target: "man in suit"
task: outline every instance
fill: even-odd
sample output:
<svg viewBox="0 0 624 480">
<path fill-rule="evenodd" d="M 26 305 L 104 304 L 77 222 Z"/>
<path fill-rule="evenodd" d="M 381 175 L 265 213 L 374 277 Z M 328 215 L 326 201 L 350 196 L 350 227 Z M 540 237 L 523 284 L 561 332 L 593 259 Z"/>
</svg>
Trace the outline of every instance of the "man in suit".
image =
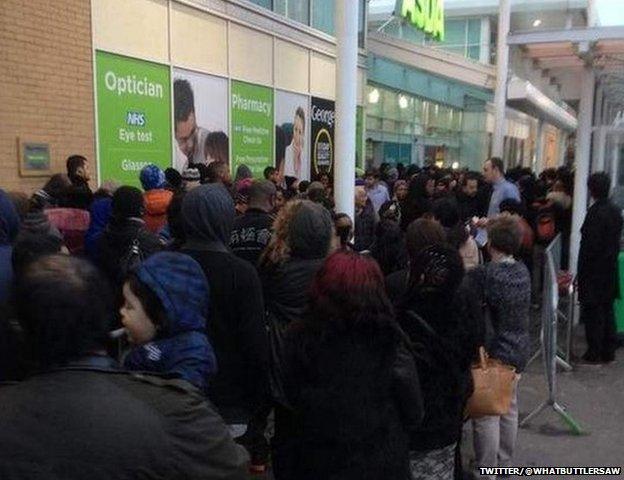
<svg viewBox="0 0 624 480">
<path fill-rule="evenodd" d="M 582 359 L 588 363 L 608 363 L 614 361 L 617 342 L 613 303 L 619 296 L 618 259 L 623 222 L 621 212 L 608 198 L 611 183 L 608 175 L 604 173 L 594 173 L 588 180 L 589 192 L 594 202 L 588 211 L 581 231 L 582 235 L 578 263 L 578 276 L 579 298 L 581 305 L 581 315 L 585 325 L 588 348 Z"/>
</svg>

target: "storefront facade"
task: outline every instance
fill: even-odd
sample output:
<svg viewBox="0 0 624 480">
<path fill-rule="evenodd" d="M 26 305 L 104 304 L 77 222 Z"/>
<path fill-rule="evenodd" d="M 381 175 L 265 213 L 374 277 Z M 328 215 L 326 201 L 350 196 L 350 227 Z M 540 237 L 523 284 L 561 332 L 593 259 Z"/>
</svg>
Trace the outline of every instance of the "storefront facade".
<svg viewBox="0 0 624 480">
<path fill-rule="evenodd" d="M 9 102 L 2 134 L 2 187 L 29 191 L 40 186 L 45 175 L 64 171 L 64 158 L 77 152 L 90 158 L 94 184 L 109 180 L 137 185 L 139 170 L 147 163 L 182 169 L 190 162 L 223 159 L 223 151 L 233 170 L 244 162 L 258 178 L 267 165 L 280 165 L 303 178 L 310 178 L 315 171 L 332 169 L 336 51 L 334 36 L 246 0 L 91 0 L 48 13 L 52 20 L 63 23 L 62 32 L 79 31 L 55 50 L 55 66 L 68 65 L 67 77 L 79 77 L 54 105 L 41 99 L 20 125 L 7 119 L 19 117 L 24 107 Z M 48 147 L 50 155 L 49 166 L 25 175 L 18 167 L 21 141 Z M 358 62 L 357 100 L 362 105 L 365 86 L 366 55 L 361 49 Z M 52 40 L 60 26 L 55 24 L 33 38 L 41 49 Z M 23 51 L 24 40 L 14 44 L 15 53 L 2 68 L 9 73 Z M 56 117 L 74 119 L 74 125 L 61 131 L 57 126 Z M 34 9 L 17 1 L 16 19 Z M 294 171 L 292 156 L 294 143 L 301 152 Z M 44 111 L 35 129 L 29 121 L 40 110 Z M 44 92 L 32 91 L 31 97 L 45 98 Z M 29 73 L 24 72 L 22 83 L 29 84 Z M 189 139 L 185 128 L 192 130 L 195 141 Z M 79 55 L 66 50 L 73 44 Z M 187 115 L 189 102 L 194 117 Z M 329 24 L 326 15 L 318 20 Z M 2 35 L 12 37 L 12 29 Z M 72 68 L 72 60 L 81 66 Z"/>
</svg>

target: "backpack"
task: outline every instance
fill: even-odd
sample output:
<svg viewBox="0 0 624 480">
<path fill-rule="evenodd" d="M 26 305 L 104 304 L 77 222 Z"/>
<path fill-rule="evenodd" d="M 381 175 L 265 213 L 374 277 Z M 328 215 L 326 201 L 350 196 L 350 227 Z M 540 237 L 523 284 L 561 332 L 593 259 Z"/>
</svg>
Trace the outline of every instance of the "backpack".
<svg viewBox="0 0 624 480">
<path fill-rule="evenodd" d="M 141 264 L 144 259 L 144 255 L 140 247 L 140 243 L 138 237 L 135 237 L 126 254 L 120 258 L 119 265 L 119 279 L 121 283 L 126 279 L 128 274 L 136 269 Z"/>
</svg>

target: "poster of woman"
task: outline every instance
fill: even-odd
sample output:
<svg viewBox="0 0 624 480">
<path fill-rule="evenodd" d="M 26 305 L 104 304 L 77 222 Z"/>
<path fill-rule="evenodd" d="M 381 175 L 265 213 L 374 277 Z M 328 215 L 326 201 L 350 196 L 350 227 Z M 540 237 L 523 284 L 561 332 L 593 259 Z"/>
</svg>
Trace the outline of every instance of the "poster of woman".
<svg viewBox="0 0 624 480">
<path fill-rule="evenodd" d="M 302 180 L 310 180 L 309 146 L 306 140 L 309 130 L 309 100 L 308 96 L 277 90 L 275 99 L 276 146 L 283 141 L 286 146 L 283 155 L 276 147 L 276 167 L 280 174 L 280 178 L 293 177 Z"/>
</svg>

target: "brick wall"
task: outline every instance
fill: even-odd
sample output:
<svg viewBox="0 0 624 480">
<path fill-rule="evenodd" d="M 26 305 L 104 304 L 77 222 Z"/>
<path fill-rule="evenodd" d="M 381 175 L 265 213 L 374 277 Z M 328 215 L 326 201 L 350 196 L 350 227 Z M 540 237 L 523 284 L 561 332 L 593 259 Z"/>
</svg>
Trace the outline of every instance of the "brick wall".
<svg viewBox="0 0 624 480">
<path fill-rule="evenodd" d="M 30 178 L 19 176 L 17 137 L 49 143 L 53 172 L 64 171 L 64 159 L 72 153 L 81 153 L 91 160 L 91 176 L 95 177 L 93 83 L 90 14 L 90 0 L 65 0 L 61 1 L 39 0 L 0 0 L 0 189 L 31 192 L 40 187 L 47 178 Z"/>
</svg>

